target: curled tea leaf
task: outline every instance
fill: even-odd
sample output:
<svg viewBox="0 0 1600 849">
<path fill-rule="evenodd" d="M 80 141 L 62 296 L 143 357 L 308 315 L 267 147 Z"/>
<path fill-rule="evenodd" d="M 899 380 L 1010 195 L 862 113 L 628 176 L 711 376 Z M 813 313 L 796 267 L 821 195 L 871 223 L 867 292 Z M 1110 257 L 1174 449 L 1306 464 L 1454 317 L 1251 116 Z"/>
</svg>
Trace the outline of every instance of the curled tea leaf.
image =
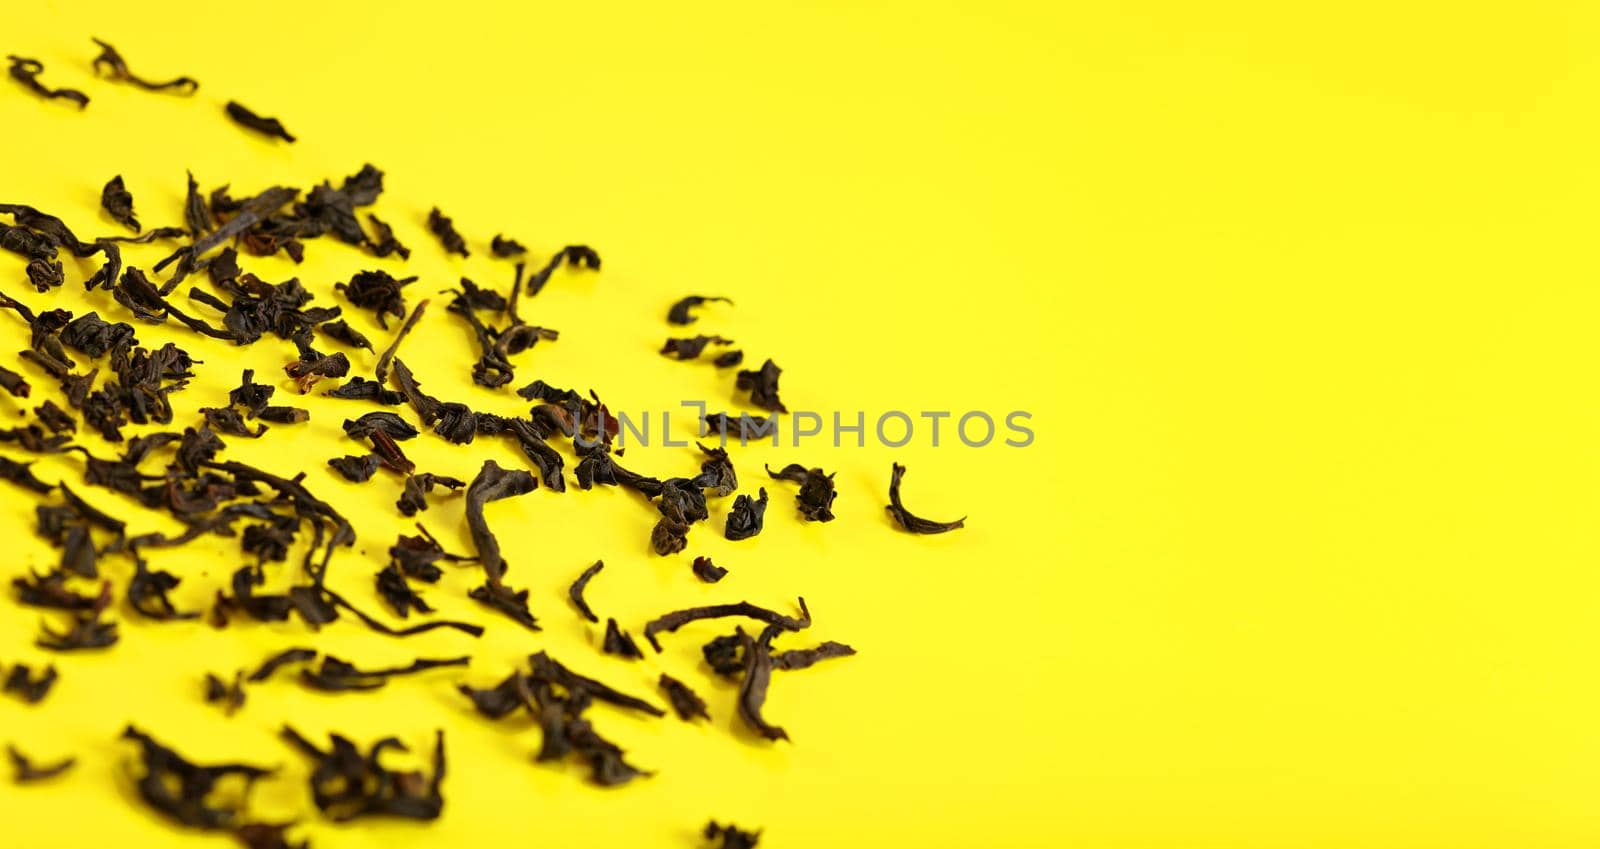
<svg viewBox="0 0 1600 849">
<path fill-rule="evenodd" d="M 964 517 L 950 522 L 941 522 L 920 518 L 909 512 L 902 504 L 900 490 L 902 479 L 907 469 L 899 463 L 893 463 L 889 491 L 890 504 L 885 507 L 888 512 L 905 530 L 919 534 L 936 534 L 964 528 Z"/>
<path fill-rule="evenodd" d="M 117 50 L 110 44 L 97 38 L 91 38 L 93 42 L 101 48 L 101 53 L 91 62 L 97 76 L 104 70 L 111 79 L 127 82 L 150 91 L 174 90 L 183 95 L 192 95 L 198 88 L 198 82 L 188 76 L 181 76 L 165 82 L 152 82 L 137 76 L 130 71 L 126 62 Z"/>
</svg>

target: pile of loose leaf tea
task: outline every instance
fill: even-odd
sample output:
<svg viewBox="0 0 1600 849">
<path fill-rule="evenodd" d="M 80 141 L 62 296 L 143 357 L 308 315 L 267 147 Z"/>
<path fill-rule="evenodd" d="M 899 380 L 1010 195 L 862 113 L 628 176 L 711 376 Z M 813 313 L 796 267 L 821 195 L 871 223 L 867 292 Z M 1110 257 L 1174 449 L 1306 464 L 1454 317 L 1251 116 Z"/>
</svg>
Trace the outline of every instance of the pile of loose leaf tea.
<svg viewBox="0 0 1600 849">
<path fill-rule="evenodd" d="M 618 444 L 618 421 L 592 387 L 559 387 L 528 376 L 532 350 L 577 334 L 610 332 L 598 311 L 592 327 L 551 328 L 532 322 L 534 298 L 565 275 L 599 274 L 602 256 L 588 245 L 564 245 L 545 256 L 498 232 L 487 242 L 434 207 L 426 213 L 429 248 L 488 264 L 497 283 L 424 281 L 373 266 L 340 280 L 267 280 L 250 268 L 256 258 L 338 249 L 403 263 L 413 253 L 377 214 L 386 175 L 368 163 L 347 176 L 304 188 L 256 184 L 248 172 L 211 187 L 187 175 L 181 208 L 164 209 L 119 174 L 62 178 L 99 189 L 104 220 L 76 225 L 24 203 L 0 203 L 0 248 L 23 263 L 0 289 L 0 317 L 26 345 L 0 368 L 0 388 L 29 416 L 0 432 L 0 473 L 15 498 L 32 500 L 36 531 L 58 554 L 13 581 L 11 602 L 38 612 L 38 647 L 60 655 L 59 666 L 0 665 L 1 695 L 46 711 L 57 679 L 89 673 L 72 654 L 114 652 L 141 627 L 196 620 L 220 630 L 282 622 L 304 641 L 242 669 L 217 669 L 196 649 L 193 697 L 232 715 L 260 688 L 300 686 L 350 699 L 383 699 L 385 690 L 444 676 L 467 705 L 537 763 L 576 762 L 596 786 L 616 787 L 674 769 L 672 763 L 637 765 L 607 734 L 608 715 L 624 711 L 650 722 L 696 723 L 732 713 L 764 743 L 790 739 L 789 718 L 766 715 L 769 690 L 800 685 L 786 673 L 856 654 L 846 643 L 807 638 L 814 619 L 805 601 L 773 606 L 733 598 L 629 623 L 594 603 L 588 590 L 630 580 L 598 560 L 570 577 L 570 609 L 535 609 L 525 582 L 529 569 L 502 545 L 504 503 L 541 487 L 579 500 L 596 487 L 616 487 L 638 497 L 636 544 L 665 557 L 692 549 L 719 504 L 726 540 L 751 541 L 763 532 L 771 487 L 794 492 L 795 511 L 780 510 L 783 521 L 834 521 L 834 473 L 796 461 L 759 477 L 767 486 L 742 487 L 726 436 L 748 425 L 768 426 L 769 415 L 719 413 L 702 420 L 702 432 L 724 440 L 698 446 L 697 464 L 643 472 Z M 250 789 L 298 762 L 310 771 L 307 799 L 329 821 L 381 817 L 426 821 L 447 815 L 446 734 L 394 736 L 382 728 L 309 736 L 278 717 L 284 758 L 269 765 L 195 762 L 181 740 L 156 740 L 131 717 L 122 742 L 138 753 L 131 772 L 139 800 L 180 827 L 229 833 L 256 849 L 290 846 L 294 822 L 268 822 L 252 810 Z M 467 670 L 471 654 L 417 652 L 402 666 L 334 656 L 315 645 L 317 630 L 342 619 L 400 641 L 441 629 L 476 638 L 492 627 L 538 632 L 556 616 L 606 624 L 597 652 L 649 667 L 668 636 L 692 623 L 715 621 L 719 635 L 700 646 L 703 669 L 658 674 L 658 693 L 628 693 L 584 672 L 594 658 L 554 657 L 542 650 L 493 675 Z M 507 415 L 431 394 L 407 364 L 406 344 L 435 298 L 434 314 L 477 359 L 466 377 L 524 411 Z M 291 444 L 314 411 L 295 398 L 318 394 L 346 408 L 342 453 L 265 469 L 229 450 L 242 439 Z M 210 579 L 203 607 L 181 608 L 171 593 L 206 576 L 162 569 L 167 551 L 201 542 L 238 548 L 235 562 Z M 15 782 L 112 781 L 67 753 L 10 747 Z M 145 78 L 108 42 L 89 60 L 99 79 L 167 96 L 194 97 L 201 84 L 188 76 Z M 417 530 L 391 539 L 358 526 L 323 497 L 331 485 L 363 492 Z M 767 414 L 785 414 L 776 362 L 763 358 L 759 367 L 724 373 L 728 389 Z M 713 333 L 666 339 L 660 355 L 731 369 L 744 361 L 730 338 Z M 55 84 L 39 60 L 11 55 L 10 77 L 50 109 L 57 100 L 85 109 L 90 96 Z M 669 307 L 668 326 L 727 320 L 736 313 L 727 296 L 687 295 Z M 905 467 L 895 463 L 888 480 L 888 514 L 906 532 L 934 535 L 964 526 L 913 516 L 900 499 Z M 471 622 L 436 615 L 445 568 L 472 570 Z M 424 525 L 440 504 L 457 498 L 464 509 L 468 549 L 451 551 Z M 328 575 L 366 569 L 349 553 L 359 540 L 383 558 L 366 595 L 335 592 Z M 245 129 L 285 144 L 297 140 L 281 122 L 228 99 L 220 112 Z M 419 440 L 454 447 L 478 470 L 469 480 L 426 467 Z M 755 847 L 761 833 L 712 822 L 702 830 L 707 846 Z M 281 375 L 230 366 L 231 351 L 250 345 L 276 352 Z M 731 570 L 691 553 L 676 579 L 716 585 Z M 30 458 L 55 455 L 78 471 L 68 479 L 42 479 Z M 83 286 L 94 309 L 65 310 L 54 296 L 65 285 Z M 181 330 L 183 344 L 141 342 L 141 332 L 154 325 Z M 238 384 L 224 394 L 195 397 L 202 372 Z M 481 450 L 493 443 L 514 447 L 522 467 L 505 468 Z M 384 334 L 370 338 L 347 322 L 346 310 L 369 313 Z M 706 694 L 719 677 L 734 683 L 738 695 L 724 703 Z M 395 766 L 415 746 L 423 769 Z M 153 262 L 136 264 L 123 254 L 154 250 Z M 451 774 L 490 767 L 450 761 Z M 80 235 L 111 222 L 117 235 Z M 747 543 L 747 560 L 759 561 L 761 543 Z M 386 216 L 422 217 L 421 210 L 388 210 Z M 337 475 L 308 476 L 324 463 Z"/>
</svg>

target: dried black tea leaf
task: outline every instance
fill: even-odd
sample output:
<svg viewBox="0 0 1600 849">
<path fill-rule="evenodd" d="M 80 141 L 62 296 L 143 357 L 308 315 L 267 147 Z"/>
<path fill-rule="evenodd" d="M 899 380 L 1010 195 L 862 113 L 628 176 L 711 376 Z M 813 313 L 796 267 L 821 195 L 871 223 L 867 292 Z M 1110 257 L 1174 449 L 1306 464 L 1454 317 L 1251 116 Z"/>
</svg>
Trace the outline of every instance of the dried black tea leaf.
<svg viewBox="0 0 1600 849">
<path fill-rule="evenodd" d="M 44 426 L 56 434 L 76 432 L 77 426 L 76 420 L 52 401 L 47 399 L 44 403 L 34 408 L 34 412 Z M 0 383 L 3 383 L 3 377 L 0 377 Z"/>
<path fill-rule="evenodd" d="M 631 659 L 639 659 L 644 656 L 630 634 L 621 630 L 614 618 L 608 618 L 602 648 L 604 653 Z"/>
<path fill-rule="evenodd" d="M 226 106 L 226 111 L 229 117 L 240 125 L 272 138 L 277 138 L 292 143 L 297 140 L 289 133 L 278 119 L 260 116 L 236 101 L 229 101 Z"/>
<path fill-rule="evenodd" d="M 368 481 L 380 465 L 380 458 L 373 453 L 361 456 L 348 455 L 329 459 L 327 464 L 332 467 L 343 477 L 349 481 L 358 483 Z"/>
<path fill-rule="evenodd" d="M 851 646 L 833 641 L 827 641 L 809 649 L 789 650 L 772 654 L 771 658 L 774 669 L 787 670 L 797 670 L 804 669 L 824 660 L 852 656 L 857 653 Z"/>
<path fill-rule="evenodd" d="M 131 607 L 147 618 L 160 621 L 184 620 L 198 618 L 199 612 L 181 612 L 177 610 L 167 594 L 180 583 L 180 579 L 169 572 L 149 570 L 143 558 L 135 555 L 136 570 L 127 587 L 127 599 Z"/>
<path fill-rule="evenodd" d="M 402 319 L 406 315 L 402 288 L 418 279 L 414 276 L 398 279 L 380 269 L 359 272 L 347 283 L 336 283 L 334 289 L 343 293 L 346 298 L 357 307 L 373 310 L 380 327 L 387 329 L 387 315 Z"/>
<path fill-rule="evenodd" d="M 716 583 L 726 576 L 728 570 L 715 565 L 708 556 L 697 556 L 692 563 L 692 570 L 697 578 L 706 583 Z"/>
<path fill-rule="evenodd" d="M 142 773 L 136 777 L 137 789 L 146 803 L 181 825 L 203 829 L 226 829 L 238 824 L 244 817 L 250 791 L 256 781 L 273 774 L 274 770 L 241 763 L 227 763 L 207 766 L 197 765 L 130 725 L 121 736 L 140 744 Z M 224 782 L 240 786 L 225 793 Z"/>
<path fill-rule="evenodd" d="M 539 711 L 534 704 L 527 676 L 514 672 L 494 688 L 480 689 L 463 684 L 458 685 L 458 690 L 472 700 L 479 713 L 491 719 L 500 719 L 510 714 L 520 707 L 526 707 L 530 713 L 537 715 Z"/>
<path fill-rule="evenodd" d="M 707 303 L 718 302 L 733 304 L 731 300 L 725 297 L 716 297 L 692 295 L 684 298 L 675 303 L 670 309 L 667 316 L 668 322 L 677 325 L 688 325 L 693 323 L 699 318 L 690 312 L 694 308 Z"/>
<path fill-rule="evenodd" d="M 434 612 L 432 608 L 409 586 L 403 574 L 397 566 L 392 563 L 375 574 L 376 588 L 379 594 L 401 618 L 407 618 L 412 609 L 425 613 Z"/>
<path fill-rule="evenodd" d="M 417 524 L 420 536 L 399 536 L 396 544 L 389 549 L 391 564 L 395 566 L 407 577 L 430 583 L 437 582 L 442 576 L 442 571 L 436 564 L 441 561 L 450 562 L 470 562 L 473 558 L 447 553 L 438 542 L 422 525 Z"/>
<path fill-rule="evenodd" d="M 812 622 L 803 597 L 797 600 L 802 614 L 797 619 L 745 602 L 697 607 L 667 613 L 647 623 L 644 629 L 645 637 L 659 654 L 661 649 L 655 635 L 661 631 L 674 632 L 686 624 L 700 620 L 738 616 L 753 619 L 784 630 L 796 631 L 808 628 Z"/>
<path fill-rule="evenodd" d="M 692 480 L 693 485 L 718 496 L 726 496 L 733 493 L 738 487 L 737 475 L 726 450 L 717 447 L 709 448 L 697 442 L 697 446 L 707 458 L 702 464 L 701 473 Z"/>
<path fill-rule="evenodd" d="M 347 435 L 356 439 L 366 438 L 376 431 L 381 431 L 393 439 L 406 440 L 414 438 L 420 434 L 416 428 L 396 414 L 383 411 L 373 411 L 365 414 L 354 420 L 347 419 L 343 424 L 343 428 Z"/>
<path fill-rule="evenodd" d="M 602 570 L 604 566 L 603 561 L 597 560 L 593 565 L 584 570 L 569 588 L 568 594 L 575 607 L 588 621 L 597 623 L 599 619 L 590 608 L 584 597 L 584 592 L 590 580 Z"/>
<path fill-rule="evenodd" d="M 832 474 L 823 472 L 820 468 L 807 469 L 799 464 L 790 464 L 775 473 L 767 465 L 766 470 L 772 478 L 802 484 L 796 500 L 799 511 L 807 520 L 825 522 L 835 519 L 831 506 L 836 496 Z"/>
<path fill-rule="evenodd" d="M 111 44 L 94 37 L 92 41 L 101 48 L 101 52 L 93 61 L 93 67 L 97 76 L 104 70 L 111 79 L 127 82 L 150 91 L 174 90 L 183 95 L 192 95 L 198 88 L 198 82 L 188 76 L 181 76 L 165 82 L 152 82 L 139 77 L 130 71 L 126 62 L 117 50 Z"/>
<path fill-rule="evenodd" d="M 14 397 L 28 398 L 31 388 L 24 377 L 16 372 L 0 367 L 0 387 Z"/>
<path fill-rule="evenodd" d="M 702 646 L 702 654 L 707 664 L 716 674 L 728 678 L 738 678 L 742 673 L 745 666 L 740 634 L 736 632 L 714 638 Z"/>
<path fill-rule="evenodd" d="M 340 735 L 330 734 L 330 748 L 325 752 L 288 726 L 284 726 L 282 736 L 289 744 L 316 761 L 310 780 L 315 805 L 330 819 L 341 822 L 374 815 L 424 820 L 436 819 L 442 811 L 441 785 L 445 774 L 444 732 L 436 732 L 432 776 L 417 771 L 393 771 L 381 765 L 380 758 L 385 750 L 410 751 L 398 738 L 387 737 L 375 742 L 364 755 L 351 741 Z"/>
<path fill-rule="evenodd" d="M 373 254 L 379 257 L 386 257 L 396 253 L 403 259 L 409 259 L 410 250 L 395 237 L 391 226 L 380 219 L 375 215 L 368 213 L 368 220 L 376 236 L 368 239 Z"/>
<path fill-rule="evenodd" d="M 353 328 L 343 319 L 317 325 L 318 329 L 326 336 L 353 348 L 364 348 L 370 352 L 375 350 L 370 340 L 358 331 Z"/>
<path fill-rule="evenodd" d="M 564 459 L 539 435 L 538 430 L 531 420 L 512 419 L 508 421 L 508 429 L 524 453 L 535 465 L 539 471 L 539 476 L 546 486 L 557 492 L 564 492 L 566 487 L 563 471 Z"/>
<path fill-rule="evenodd" d="M 288 664 L 308 662 L 315 659 L 319 653 L 314 649 L 306 648 L 291 648 L 282 651 L 270 657 L 248 676 L 247 680 L 251 682 L 263 682 L 272 676 L 276 670 Z"/>
<path fill-rule="evenodd" d="M 719 825 L 714 821 L 709 821 L 703 832 L 704 839 L 717 843 L 712 849 L 756 849 L 761 833 L 760 829 L 754 832 L 742 831 L 731 824 L 724 826 Z"/>
<path fill-rule="evenodd" d="M 279 405 L 271 405 L 263 408 L 255 414 L 256 418 L 268 422 L 279 424 L 295 424 L 307 422 L 310 417 L 309 411 L 295 407 Z"/>
<path fill-rule="evenodd" d="M 406 457 L 393 438 L 386 432 L 382 430 L 374 430 L 369 436 L 374 452 L 384 467 L 401 474 L 409 474 L 415 470 L 415 464 Z"/>
<path fill-rule="evenodd" d="M 472 589 L 469 593 L 470 598 L 505 614 L 528 629 L 537 631 L 542 629 L 528 607 L 528 590 L 515 590 L 502 584 L 495 584 L 487 582 L 482 586 Z"/>
<path fill-rule="evenodd" d="M 517 390 L 517 395 L 527 400 L 537 400 L 554 404 L 582 405 L 583 398 L 574 390 L 554 387 L 542 380 L 536 380 L 528 385 Z"/>
<path fill-rule="evenodd" d="M 200 190 L 192 172 L 187 172 L 187 187 L 184 208 L 185 225 L 193 238 L 199 240 L 216 225 L 210 208 Z M 225 279 L 234 279 L 239 275 L 235 274 Z M 215 280 L 217 271 L 212 273 Z M 212 268 L 217 268 L 214 261 Z"/>
<path fill-rule="evenodd" d="M 247 697 L 242 685 L 242 672 L 236 672 L 231 682 L 225 682 L 215 674 L 206 673 L 204 698 L 208 703 L 221 705 L 226 715 L 232 716 L 244 703 Z"/>
<path fill-rule="evenodd" d="M 126 227 L 137 235 L 141 230 L 133 209 L 133 196 L 126 190 L 122 177 L 118 175 L 107 182 L 103 189 L 101 197 L 101 206 L 109 214 L 112 219 Z"/>
<path fill-rule="evenodd" d="M 88 596 L 71 590 L 67 585 L 67 575 L 65 571 L 57 570 L 42 576 L 35 573 L 30 576 L 14 578 L 12 583 L 18 592 L 18 600 L 23 604 L 42 608 L 75 611 L 93 611 L 106 609 L 112 602 L 111 586 L 109 582 L 102 582 L 98 595 Z"/>
<path fill-rule="evenodd" d="M 789 739 L 787 732 L 781 727 L 770 724 L 762 714 L 772 669 L 770 650 L 770 641 L 779 628 L 770 624 L 759 638 L 752 639 L 740 629 L 736 629 L 745 659 L 745 668 L 739 696 L 738 707 L 741 718 L 756 731 L 769 740 Z"/>
<path fill-rule="evenodd" d="M 540 723 L 543 743 L 535 758 L 541 762 L 558 760 L 574 753 L 589 764 L 592 781 L 602 786 L 616 786 L 648 773 L 628 764 L 621 749 L 599 735 L 583 715 L 593 701 L 600 701 L 659 717 L 665 712 L 646 701 L 622 693 L 600 682 L 573 672 L 542 652 L 529 657 L 531 672 L 526 675 L 515 673 L 493 689 L 479 690 L 464 685 L 459 688 L 482 714 L 492 719 L 501 718 L 520 708 L 526 708 Z"/>
<path fill-rule="evenodd" d="M 404 395 L 396 391 L 385 388 L 381 383 L 358 376 L 352 378 L 340 387 L 325 393 L 329 397 L 351 400 L 365 400 L 388 406 L 399 405 L 405 401 Z"/>
<path fill-rule="evenodd" d="M 68 88 L 53 89 L 46 86 L 38 80 L 38 76 L 44 69 L 43 64 L 36 60 L 13 55 L 7 57 L 10 62 L 9 75 L 20 84 L 35 94 L 46 99 L 63 99 L 75 102 L 81 110 L 89 104 L 89 97 L 81 91 Z"/>
<path fill-rule="evenodd" d="M 786 413 L 787 409 L 780 399 L 778 386 L 781 370 L 771 359 L 767 359 L 759 370 L 745 370 L 738 372 L 736 379 L 736 389 L 750 391 L 750 400 L 753 405 L 775 412 Z"/>
<path fill-rule="evenodd" d="M 100 237 L 97 241 L 102 243 L 109 242 L 128 244 L 150 244 L 159 240 L 179 240 L 188 236 L 188 231 L 175 227 L 158 227 L 133 236 L 122 236 Z"/>
<path fill-rule="evenodd" d="M 496 257 L 503 258 L 511 258 L 525 254 L 527 249 L 522 245 L 514 240 L 500 235 L 495 235 L 491 241 L 491 250 Z"/>
<path fill-rule="evenodd" d="M 71 651 L 104 648 L 114 644 L 118 641 L 117 623 L 101 621 L 99 610 L 88 613 L 73 613 L 73 625 L 65 632 L 58 632 L 46 625 L 41 628 L 42 634 L 35 642 L 41 648 L 56 651 Z"/>
<path fill-rule="evenodd" d="M 374 374 L 377 383 L 381 384 L 385 381 L 390 363 L 396 355 L 401 343 L 420 319 L 429 304 L 429 300 L 425 299 L 417 304 L 396 335 L 394 339 L 381 355 L 375 367 Z"/>
<path fill-rule="evenodd" d="M 31 704 L 37 704 L 46 697 L 58 678 L 58 674 L 54 665 L 47 666 L 37 677 L 33 677 L 32 670 L 28 665 L 19 663 L 12 666 L 4 681 L 3 691 L 17 696 Z"/>
<path fill-rule="evenodd" d="M 430 230 L 440 241 L 447 251 L 465 257 L 470 255 L 464 240 L 455 229 L 452 220 L 435 207 L 430 212 L 428 219 L 428 226 Z"/>
<path fill-rule="evenodd" d="M 765 511 L 768 503 L 768 496 L 765 488 L 759 488 L 759 499 L 752 499 L 746 494 L 740 494 L 735 497 L 734 503 L 727 516 L 725 527 L 725 538 L 735 541 L 750 538 L 760 533 L 763 528 Z"/>
<path fill-rule="evenodd" d="M 658 684 L 676 713 L 683 721 L 690 722 L 697 717 L 710 719 L 706 703 L 686 684 L 663 673 L 658 680 Z"/>
<path fill-rule="evenodd" d="M 219 433 L 257 439 L 268 429 L 263 425 L 257 425 L 253 430 L 237 410 L 231 408 L 215 408 L 203 407 L 199 409 L 209 428 Z"/>
<path fill-rule="evenodd" d="M 54 486 L 39 479 L 31 470 L 31 464 L 20 463 L 0 456 L 0 478 L 37 493 L 49 493 Z"/>
<path fill-rule="evenodd" d="M 664 515 L 653 528 L 650 539 L 652 548 L 659 556 L 667 556 L 683 551 L 687 546 L 687 534 L 690 528 L 689 524 Z"/>
<path fill-rule="evenodd" d="M 657 717 L 665 716 L 665 711 L 643 699 L 623 693 L 597 680 L 578 674 L 541 651 L 529 657 L 533 678 L 557 684 L 570 692 L 582 691 L 588 697 L 619 707 L 640 712 Z"/>
<path fill-rule="evenodd" d="M 660 351 L 661 354 L 671 356 L 679 360 L 689 360 L 696 359 L 709 344 L 724 345 L 732 344 L 733 340 L 718 336 L 699 335 L 694 337 L 682 338 L 668 338 Z"/>
<path fill-rule="evenodd" d="M 427 509 L 426 495 L 432 492 L 435 487 L 457 490 L 466 486 L 466 482 L 455 478 L 429 473 L 422 473 L 408 476 L 402 494 L 396 505 L 400 512 L 408 517 Z"/>
<path fill-rule="evenodd" d="M 885 507 L 890 515 L 904 528 L 912 533 L 923 534 L 934 534 L 946 532 L 964 527 L 964 517 L 950 522 L 940 522 L 917 517 L 904 508 L 901 500 L 900 489 L 902 479 L 907 469 L 899 463 L 893 463 L 889 493 L 890 504 Z"/>
<path fill-rule="evenodd" d="M 743 352 L 740 350 L 732 350 L 719 355 L 713 360 L 713 364 L 719 368 L 727 368 L 739 365 L 743 360 Z"/>
<path fill-rule="evenodd" d="M 466 499 L 466 515 L 471 535 L 478 552 L 478 559 L 488 577 L 489 584 L 498 586 L 506 570 L 497 539 L 488 526 L 483 511 L 488 502 L 525 494 L 536 488 L 538 482 L 526 471 L 504 469 L 492 460 L 485 460 L 479 472 L 468 488 Z"/>
<path fill-rule="evenodd" d="M 582 245 L 568 245 L 553 255 L 543 268 L 528 277 L 525 285 L 526 295 L 533 296 L 538 294 L 554 272 L 564 261 L 570 267 L 582 267 L 592 270 L 599 270 L 601 265 L 600 255 L 590 247 Z"/>
<path fill-rule="evenodd" d="M 376 690 L 384 686 L 391 677 L 413 674 L 437 668 L 468 665 L 469 658 L 465 656 L 445 659 L 417 659 L 407 666 L 374 670 L 362 670 L 341 659 L 324 654 L 317 670 L 301 669 L 302 681 L 315 689 L 331 692 Z"/>
<path fill-rule="evenodd" d="M 48 779 L 64 773 L 73 767 L 77 760 L 73 757 L 68 757 L 53 764 L 36 765 L 14 745 L 8 745 L 7 750 L 13 769 L 13 782 L 17 784 L 31 783 Z"/>
</svg>

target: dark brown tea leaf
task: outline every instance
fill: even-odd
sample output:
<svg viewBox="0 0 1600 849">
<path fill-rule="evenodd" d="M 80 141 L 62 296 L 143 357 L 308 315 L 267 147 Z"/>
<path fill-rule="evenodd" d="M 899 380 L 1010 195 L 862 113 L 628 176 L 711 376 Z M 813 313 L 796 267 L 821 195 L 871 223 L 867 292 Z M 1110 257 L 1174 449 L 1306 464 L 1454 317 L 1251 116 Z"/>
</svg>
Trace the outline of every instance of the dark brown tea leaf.
<svg viewBox="0 0 1600 849">
<path fill-rule="evenodd" d="M 38 81 L 38 75 L 44 71 L 44 65 L 36 60 L 9 54 L 10 66 L 8 70 L 11 78 L 35 94 L 46 99 L 64 99 L 77 103 L 80 109 L 85 108 L 89 102 L 88 96 L 80 91 L 68 88 L 51 89 Z"/>
<path fill-rule="evenodd" d="M 192 95 L 198 88 L 198 82 L 188 76 L 181 76 L 165 82 L 152 82 L 139 77 L 130 71 L 126 62 L 117 50 L 111 44 L 94 37 L 92 41 L 101 48 L 101 52 L 92 62 L 95 73 L 99 76 L 103 70 L 110 79 L 127 82 L 150 91 L 173 90 L 182 95 Z"/>
<path fill-rule="evenodd" d="M 292 143 L 296 141 L 295 137 L 289 133 L 278 119 L 260 116 L 236 101 L 229 101 L 226 106 L 226 112 L 231 119 L 240 125 L 269 137 L 276 138 Z"/>
<path fill-rule="evenodd" d="M 665 694 L 674 710 L 681 719 L 688 722 L 698 717 L 710 719 L 706 703 L 688 685 L 663 673 L 659 678 L 658 685 Z"/>
<path fill-rule="evenodd" d="M 22 784 L 42 781 L 64 773 L 75 765 L 76 759 L 72 756 L 52 764 L 36 765 L 14 745 L 8 745 L 7 750 L 13 769 L 13 783 Z"/>
<path fill-rule="evenodd" d="M 569 597 L 577 609 L 588 621 L 597 623 L 599 619 L 589 606 L 584 597 L 584 592 L 590 580 L 602 570 L 604 566 L 603 561 L 597 560 L 594 564 L 584 570 L 570 586 L 568 591 Z"/>
<path fill-rule="evenodd" d="M 122 177 L 118 174 L 105 184 L 101 197 L 101 206 L 112 218 L 136 234 L 142 231 L 133 209 L 133 197 L 126 189 Z"/>
<path fill-rule="evenodd" d="M 889 491 L 890 504 L 885 507 L 888 512 L 905 530 L 919 534 L 939 534 L 964 527 L 964 517 L 950 522 L 940 522 L 917 517 L 904 508 L 901 500 L 900 489 L 906 467 L 898 463 L 893 463 Z"/>
<path fill-rule="evenodd" d="M 694 323 L 699 317 L 692 314 L 691 310 L 706 303 L 717 302 L 732 304 L 732 300 L 725 297 L 717 297 L 692 295 L 684 298 L 675 303 L 669 310 L 667 317 L 668 322 L 677 325 L 688 325 Z"/>
</svg>

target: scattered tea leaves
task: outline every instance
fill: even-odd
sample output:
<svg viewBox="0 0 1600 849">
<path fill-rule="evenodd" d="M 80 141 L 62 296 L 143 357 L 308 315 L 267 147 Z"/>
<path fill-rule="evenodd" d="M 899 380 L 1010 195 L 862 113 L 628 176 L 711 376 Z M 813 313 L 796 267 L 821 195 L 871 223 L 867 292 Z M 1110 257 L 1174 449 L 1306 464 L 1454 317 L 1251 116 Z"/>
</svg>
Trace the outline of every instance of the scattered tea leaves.
<svg viewBox="0 0 1600 849">
<path fill-rule="evenodd" d="M 445 775 L 444 731 L 436 732 L 431 776 L 419 771 L 392 771 L 381 764 L 380 757 L 388 749 L 404 752 L 409 750 L 398 738 L 386 737 L 376 742 L 363 754 L 348 738 L 330 733 L 330 746 L 325 752 L 286 724 L 282 731 L 283 738 L 294 748 L 315 761 L 310 783 L 315 804 L 330 819 L 341 822 L 367 816 L 386 816 L 423 820 L 434 820 L 441 814 L 444 802 L 440 789 Z"/>
</svg>

